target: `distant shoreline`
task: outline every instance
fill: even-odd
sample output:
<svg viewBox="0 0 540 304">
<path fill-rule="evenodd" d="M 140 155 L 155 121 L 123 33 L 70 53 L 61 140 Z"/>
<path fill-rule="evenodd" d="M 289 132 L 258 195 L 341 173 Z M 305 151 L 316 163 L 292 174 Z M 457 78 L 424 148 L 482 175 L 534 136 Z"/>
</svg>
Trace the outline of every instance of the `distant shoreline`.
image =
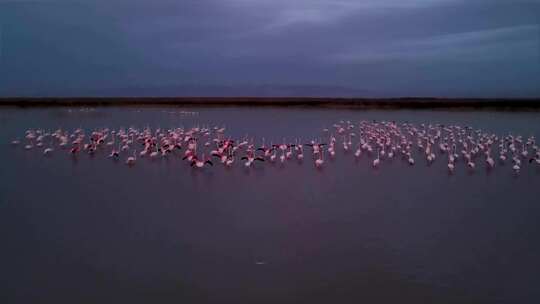
<svg viewBox="0 0 540 304">
<path fill-rule="evenodd" d="M 174 106 L 197 107 L 279 107 L 342 108 L 367 109 L 446 109 L 481 110 L 485 109 L 504 110 L 540 110 L 540 98 L 522 99 L 500 98 L 419 98 L 412 97 L 400 98 L 330 98 L 308 97 L 46 97 L 40 98 L 28 97 L 9 97 L 0 99 L 0 106 L 23 107 L 56 107 L 87 106 Z"/>
</svg>

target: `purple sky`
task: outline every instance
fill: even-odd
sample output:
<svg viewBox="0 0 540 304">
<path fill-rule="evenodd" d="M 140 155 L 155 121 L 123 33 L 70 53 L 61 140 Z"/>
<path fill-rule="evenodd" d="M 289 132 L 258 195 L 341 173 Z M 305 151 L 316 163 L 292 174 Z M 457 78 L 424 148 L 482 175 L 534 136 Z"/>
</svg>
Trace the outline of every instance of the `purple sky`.
<svg viewBox="0 0 540 304">
<path fill-rule="evenodd" d="M 0 0 L 0 96 L 93 95 L 256 95 L 362 96 L 540 97 L 540 0 L 310 0 L 151 0 L 50 0 L 18 1 Z"/>
</svg>

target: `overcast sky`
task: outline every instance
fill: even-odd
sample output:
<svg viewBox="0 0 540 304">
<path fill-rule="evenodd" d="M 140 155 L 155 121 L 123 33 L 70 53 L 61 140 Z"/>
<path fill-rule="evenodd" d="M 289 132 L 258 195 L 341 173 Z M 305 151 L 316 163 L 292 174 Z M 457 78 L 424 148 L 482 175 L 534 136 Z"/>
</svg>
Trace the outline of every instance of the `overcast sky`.
<svg viewBox="0 0 540 304">
<path fill-rule="evenodd" d="M 540 0 L 235 0 L 50 0 L 18 1 L 0 0 L 0 95 L 290 95 L 439 96 L 525 97 L 540 96 Z"/>
</svg>

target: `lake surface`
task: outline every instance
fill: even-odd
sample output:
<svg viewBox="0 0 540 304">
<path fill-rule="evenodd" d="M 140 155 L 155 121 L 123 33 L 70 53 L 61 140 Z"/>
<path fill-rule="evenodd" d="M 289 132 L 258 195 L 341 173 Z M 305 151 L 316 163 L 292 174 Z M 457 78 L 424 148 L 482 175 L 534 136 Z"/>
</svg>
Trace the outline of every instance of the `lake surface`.
<svg viewBox="0 0 540 304">
<path fill-rule="evenodd" d="M 76 160 L 59 150 L 46 159 L 39 150 L 26 151 L 9 143 L 29 128 L 56 129 L 142 127 L 191 127 L 198 124 L 226 126 L 228 134 L 237 137 L 248 135 L 275 141 L 297 138 L 310 139 L 339 120 L 394 120 L 398 122 L 460 124 L 503 135 L 510 133 L 540 137 L 540 112 L 439 111 L 315 109 L 291 108 L 177 108 L 173 107 L 39 108 L 6 108 L 0 108 L 0 230 L 2 245 L 0 252 L 0 301 L 7 303 L 319 303 L 540 303 L 540 258 L 540 169 L 527 164 L 518 176 L 512 173 L 510 164 L 488 171 L 481 164 L 472 175 L 461 164 L 453 175 L 447 174 L 446 162 L 440 157 L 431 167 L 420 161 L 412 168 L 402 161 L 383 162 L 377 171 L 370 166 L 373 159 L 365 155 L 357 161 L 342 151 L 321 170 L 316 170 L 311 162 L 259 166 L 248 169 L 239 165 L 229 170 L 219 165 L 197 171 L 177 158 L 149 160 L 140 158 L 133 167 L 101 157 L 81 155 Z"/>
</svg>

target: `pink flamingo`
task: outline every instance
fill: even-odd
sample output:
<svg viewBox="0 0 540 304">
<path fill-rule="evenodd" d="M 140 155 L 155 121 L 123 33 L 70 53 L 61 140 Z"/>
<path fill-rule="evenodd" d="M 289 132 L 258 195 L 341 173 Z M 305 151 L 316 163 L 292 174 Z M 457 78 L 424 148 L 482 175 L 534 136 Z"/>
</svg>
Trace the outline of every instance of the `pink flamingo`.
<svg viewBox="0 0 540 304">
<path fill-rule="evenodd" d="M 315 161 L 315 166 L 318 168 L 322 167 L 322 166 L 324 163 L 324 149 L 322 149 L 320 150 L 319 159 L 318 157 Z"/>
<path fill-rule="evenodd" d="M 211 166 L 213 166 L 213 164 L 209 159 L 205 158 L 205 155 L 203 154 L 201 159 L 197 158 L 197 156 L 194 156 L 191 161 L 191 164 L 189 164 L 193 167 L 200 168 L 204 167 L 205 164 L 207 164 Z"/>
<path fill-rule="evenodd" d="M 126 161 L 126 164 L 130 166 L 134 165 L 136 161 L 136 151 L 134 151 L 132 156 L 128 157 Z"/>
</svg>

